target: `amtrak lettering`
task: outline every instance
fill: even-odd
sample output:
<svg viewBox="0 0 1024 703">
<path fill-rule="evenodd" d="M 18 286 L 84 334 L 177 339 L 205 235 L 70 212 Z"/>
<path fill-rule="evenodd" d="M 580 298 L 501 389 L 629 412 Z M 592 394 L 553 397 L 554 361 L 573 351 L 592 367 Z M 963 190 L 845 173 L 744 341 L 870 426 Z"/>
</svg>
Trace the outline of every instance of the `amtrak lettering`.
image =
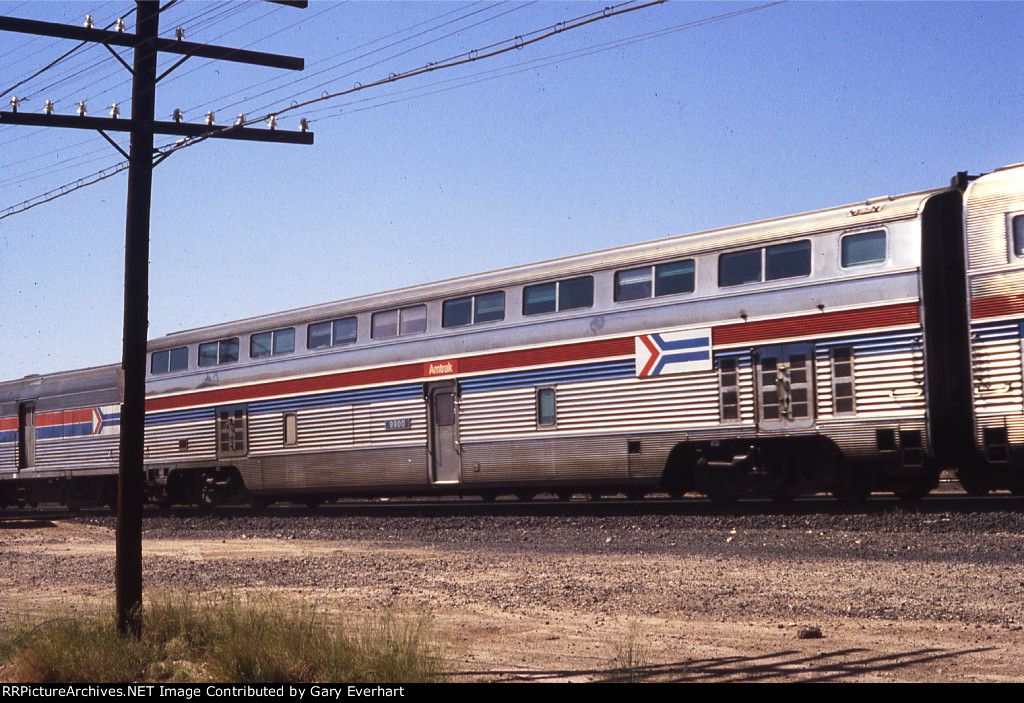
<svg viewBox="0 0 1024 703">
<path fill-rule="evenodd" d="M 434 376 L 455 374 L 459 372 L 457 360 L 445 360 L 447 361 L 426 362 L 423 366 L 423 370 L 424 376 L 430 377 Z"/>
</svg>

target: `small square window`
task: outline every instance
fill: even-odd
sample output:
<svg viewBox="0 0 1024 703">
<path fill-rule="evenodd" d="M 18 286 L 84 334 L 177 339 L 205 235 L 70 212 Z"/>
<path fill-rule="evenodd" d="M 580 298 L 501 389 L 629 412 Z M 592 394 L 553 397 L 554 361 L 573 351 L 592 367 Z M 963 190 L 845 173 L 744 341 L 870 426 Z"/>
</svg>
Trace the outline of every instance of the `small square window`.
<svg viewBox="0 0 1024 703">
<path fill-rule="evenodd" d="M 695 263 L 692 259 L 676 262 L 662 264 L 655 267 L 655 296 L 661 296 L 693 292 L 695 283 Z"/>
<path fill-rule="evenodd" d="M 808 276 L 811 271 L 811 245 L 809 240 L 795 242 L 767 247 L 765 251 L 765 280 L 775 280 L 795 277 Z"/>
<path fill-rule="evenodd" d="M 444 301 L 442 309 L 442 327 L 446 328 L 462 326 L 472 324 L 473 300 L 471 297 L 462 298 L 449 300 Z"/>
<path fill-rule="evenodd" d="M 880 263 L 886 261 L 886 232 L 881 230 L 845 235 L 841 241 L 841 265 L 845 268 Z"/>
<path fill-rule="evenodd" d="M 294 328 L 288 328 L 273 332 L 273 347 L 272 351 L 274 355 L 292 353 L 294 350 L 294 343 L 295 337 Z"/>
<path fill-rule="evenodd" d="M 505 295 L 503 290 L 490 293 L 482 294 L 475 297 L 474 301 L 474 323 L 478 323 L 503 320 L 505 308 Z"/>
<path fill-rule="evenodd" d="M 404 335 L 424 332 L 426 330 L 427 310 L 425 305 L 417 306 L 400 309 L 400 325 L 399 334 Z"/>
<path fill-rule="evenodd" d="M 623 302 L 648 298 L 653 295 L 652 274 L 651 266 L 615 272 L 615 302 Z"/>
<path fill-rule="evenodd" d="M 270 356 L 272 353 L 273 333 L 269 332 L 252 335 L 251 339 L 250 358 L 260 358 Z"/>
<path fill-rule="evenodd" d="M 555 312 L 557 308 L 557 283 L 546 283 L 544 284 L 535 285 L 525 287 L 523 293 L 523 315 L 533 315 L 552 312 Z"/>
<path fill-rule="evenodd" d="M 724 287 L 735 286 L 762 281 L 762 249 L 744 251 L 727 253 L 719 255 L 719 286 Z"/>
<path fill-rule="evenodd" d="M 333 321 L 332 345 L 350 344 L 357 341 L 357 317 L 348 317 Z"/>
<path fill-rule="evenodd" d="M 307 348 L 314 349 L 326 347 L 331 345 L 331 329 L 332 323 L 328 322 L 316 323 L 308 325 L 307 338 Z"/>
<path fill-rule="evenodd" d="M 559 282 L 558 310 L 567 310 L 592 307 L 593 303 L 593 277 L 588 276 Z"/>
<path fill-rule="evenodd" d="M 371 336 L 375 339 L 391 337 L 398 335 L 398 309 L 374 313 L 372 317 Z"/>
</svg>

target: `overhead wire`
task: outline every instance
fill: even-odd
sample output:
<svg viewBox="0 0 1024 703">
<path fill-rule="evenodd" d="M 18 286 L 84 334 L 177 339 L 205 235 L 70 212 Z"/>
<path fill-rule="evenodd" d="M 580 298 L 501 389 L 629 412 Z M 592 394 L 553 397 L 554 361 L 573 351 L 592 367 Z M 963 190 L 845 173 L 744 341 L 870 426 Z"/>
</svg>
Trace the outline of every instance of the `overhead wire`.
<svg viewBox="0 0 1024 703">
<path fill-rule="evenodd" d="M 365 84 L 358 84 L 352 88 L 296 103 L 260 118 L 242 120 L 215 132 L 170 142 L 158 149 L 161 158 L 225 132 L 257 123 L 293 110 L 358 92 L 369 88 L 484 59 L 519 49 L 555 35 L 606 18 L 660 4 L 666 0 L 654 0 L 641 4 L 623 3 L 533 32 L 471 51 L 458 54 L 442 61 L 429 64 Z M 564 55 L 574 58 L 574 54 L 586 55 L 602 51 L 745 14 L 781 4 L 788 0 L 778 0 L 772 2 L 674 26 L 550 57 L 523 63 L 532 65 L 517 69 L 508 74 L 534 69 L 537 61 L 557 62 Z M 88 175 L 40 195 L 4 209 L 0 209 L 0 219 L 14 215 L 116 175 L 127 168 L 127 161 Z M 481 73 L 477 75 L 512 69 L 516 67 L 507 67 Z M 433 92 L 440 92 L 462 86 L 451 86 Z M 381 105 L 411 99 L 411 97 L 398 99 Z M 491 78 L 479 78 L 475 83 Z M 456 81 L 472 77 L 463 76 Z"/>
<path fill-rule="evenodd" d="M 508 66 L 482 71 L 472 74 L 445 79 L 424 85 L 342 103 L 342 109 L 368 102 L 375 103 L 349 110 L 346 115 L 440 93 L 495 79 L 509 76 L 619 48 L 658 37 L 728 19 L 779 4 L 787 0 L 779 1 L 734 11 L 628 37 L 522 62 Z M 311 110 L 304 113 L 307 117 L 323 112 L 338 110 L 336 105 Z M 342 113 L 308 120 L 309 124 L 342 117 Z M 374 102 L 383 99 L 410 93 L 417 93 L 383 102 Z"/>
<path fill-rule="evenodd" d="M 44 73 L 84 47 L 93 43 L 91 42 L 83 41 L 57 58 L 38 70 L 28 77 L 21 80 L 9 88 L 0 92 L 0 97 L 6 96 L 32 79 Z M 133 9 L 121 16 L 120 19 L 124 19 L 136 11 Z M 107 30 L 115 26 L 116 20 L 103 28 Z"/>
<path fill-rule="evenodd" d="M 317 90 L 341 79 L 371 68 L 416 50 L 430 45 L 464 31 L 526 8 L 535 3 L 529 2 L 483 19 L 412 47 L 390 55 L 342 75 L 333 77 L 328 81 L 304 88 L 303 91 Z M 493 6 L 470 12 L 436 26 L 424 30 L 405 38 L 345 60 L 332 66 L 304 76 L 294 81 L 293 84 L 304 82 L 323 74 L 398 45 L 468 18 L 498 6 Z M 302 92 L 282 97 L 282 101 L 293 99 Z M 369 42 L 345 53 L 349 53 L 377 42 Z M 249 98 L 253 99 L 262 97 L 274 91 L 267 91 Z M 264 109 L 257 106 L 256 110 Z"/>
</svg>

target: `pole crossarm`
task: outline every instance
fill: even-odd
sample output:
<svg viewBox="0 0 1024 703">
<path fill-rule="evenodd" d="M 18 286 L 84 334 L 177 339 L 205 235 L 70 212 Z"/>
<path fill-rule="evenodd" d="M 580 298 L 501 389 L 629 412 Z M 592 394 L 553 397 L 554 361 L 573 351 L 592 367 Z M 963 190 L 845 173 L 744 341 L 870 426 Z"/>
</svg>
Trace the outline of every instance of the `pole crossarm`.
<svg viewBox="0 0 1024 703">
<path fill-rule="evenodd" d="M 147 40 L 153 42 L 157 51 L 271 67 L 292 70 L 304 70 L 304 58 L 294 57 L 197 43 L 159 37 Z M 95 28 L 78 27 L 55 23 L 0 16 L 0 30 L 69 39 L 135 48 L 146 40 L 133 33 Z"/>
<path fill-rule="evenodd" d="M 160 121 L 154 121 L 143 124 L 133 119 L 122 119 L 0 111 L 0 124 L 15 124 L 29 126 L 56 127 L 102 131 L 132 132 L 141 128 L 152 129 L 153 133 L 176 136 L 195 137 L 200 136 L 229 139 L 265 142 L 312 145 L 314 141 L 314 132 L 262 129 L 239 126 L 224 126 Z"/>
</svg>

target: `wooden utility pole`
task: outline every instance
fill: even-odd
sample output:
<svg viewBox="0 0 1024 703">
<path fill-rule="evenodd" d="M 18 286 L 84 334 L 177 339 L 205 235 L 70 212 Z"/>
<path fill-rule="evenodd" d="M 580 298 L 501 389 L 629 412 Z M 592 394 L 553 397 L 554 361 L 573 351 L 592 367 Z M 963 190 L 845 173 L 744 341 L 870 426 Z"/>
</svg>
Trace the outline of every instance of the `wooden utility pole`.
<svg viewBox="0 0 1024 703">
<path fill-rule="evenodd" d="M 155 46 L 159 25 L 159 3 L 151 0 L 137 1 L 136 34 L 140 39 L 134 49 L 131 118 L 140 125 L 131 132 L 130 142 L 126 216 L 122 364 L 124 387 L 121 414 L 116 540 L 115 583 L 118 629 L 122 634 L 141 635 L 142 580 L 141 537 L 144 492 L 145 386 L 146 355 L 148 324 L 148 271 L 154 135 L 152 126 L 155 110 L 156 77 L 158 52 Z"/>
<path fill-rule="evenodd" d="M 136 0 L 136 34 L 0 17 L 0 30 L 98 42 L 107 45 L 128 46 L 134 48 L 131 120 L 33 114 L 0 111 L 0 123 L 98 130 L 110 141 L 104 131 L 130 131 L 126 226 L 123 342 L 122 360 L 123 394 L 121 411 L 115 578 L 118 632 L 140 636 L 142 624 L 142 586 L 141 533 L 144 496 L 145 384 L 148 323 L 148 277 L 150 220 L 155 134 L 164 134 L 308 144 L 313 143 L 313 133 L 288 131 L 158 122 L 154 120 L 157 82 L 192 55 L 297 70 L 304 68 L 302 59 L 159 38 L 159 1 Z M 185 57 L 158 78 L 157 61 L 160 51 L 181 54 Z M 281 3 L 305 8 L 305 2 L 285 2 Z"/>
</svg>

